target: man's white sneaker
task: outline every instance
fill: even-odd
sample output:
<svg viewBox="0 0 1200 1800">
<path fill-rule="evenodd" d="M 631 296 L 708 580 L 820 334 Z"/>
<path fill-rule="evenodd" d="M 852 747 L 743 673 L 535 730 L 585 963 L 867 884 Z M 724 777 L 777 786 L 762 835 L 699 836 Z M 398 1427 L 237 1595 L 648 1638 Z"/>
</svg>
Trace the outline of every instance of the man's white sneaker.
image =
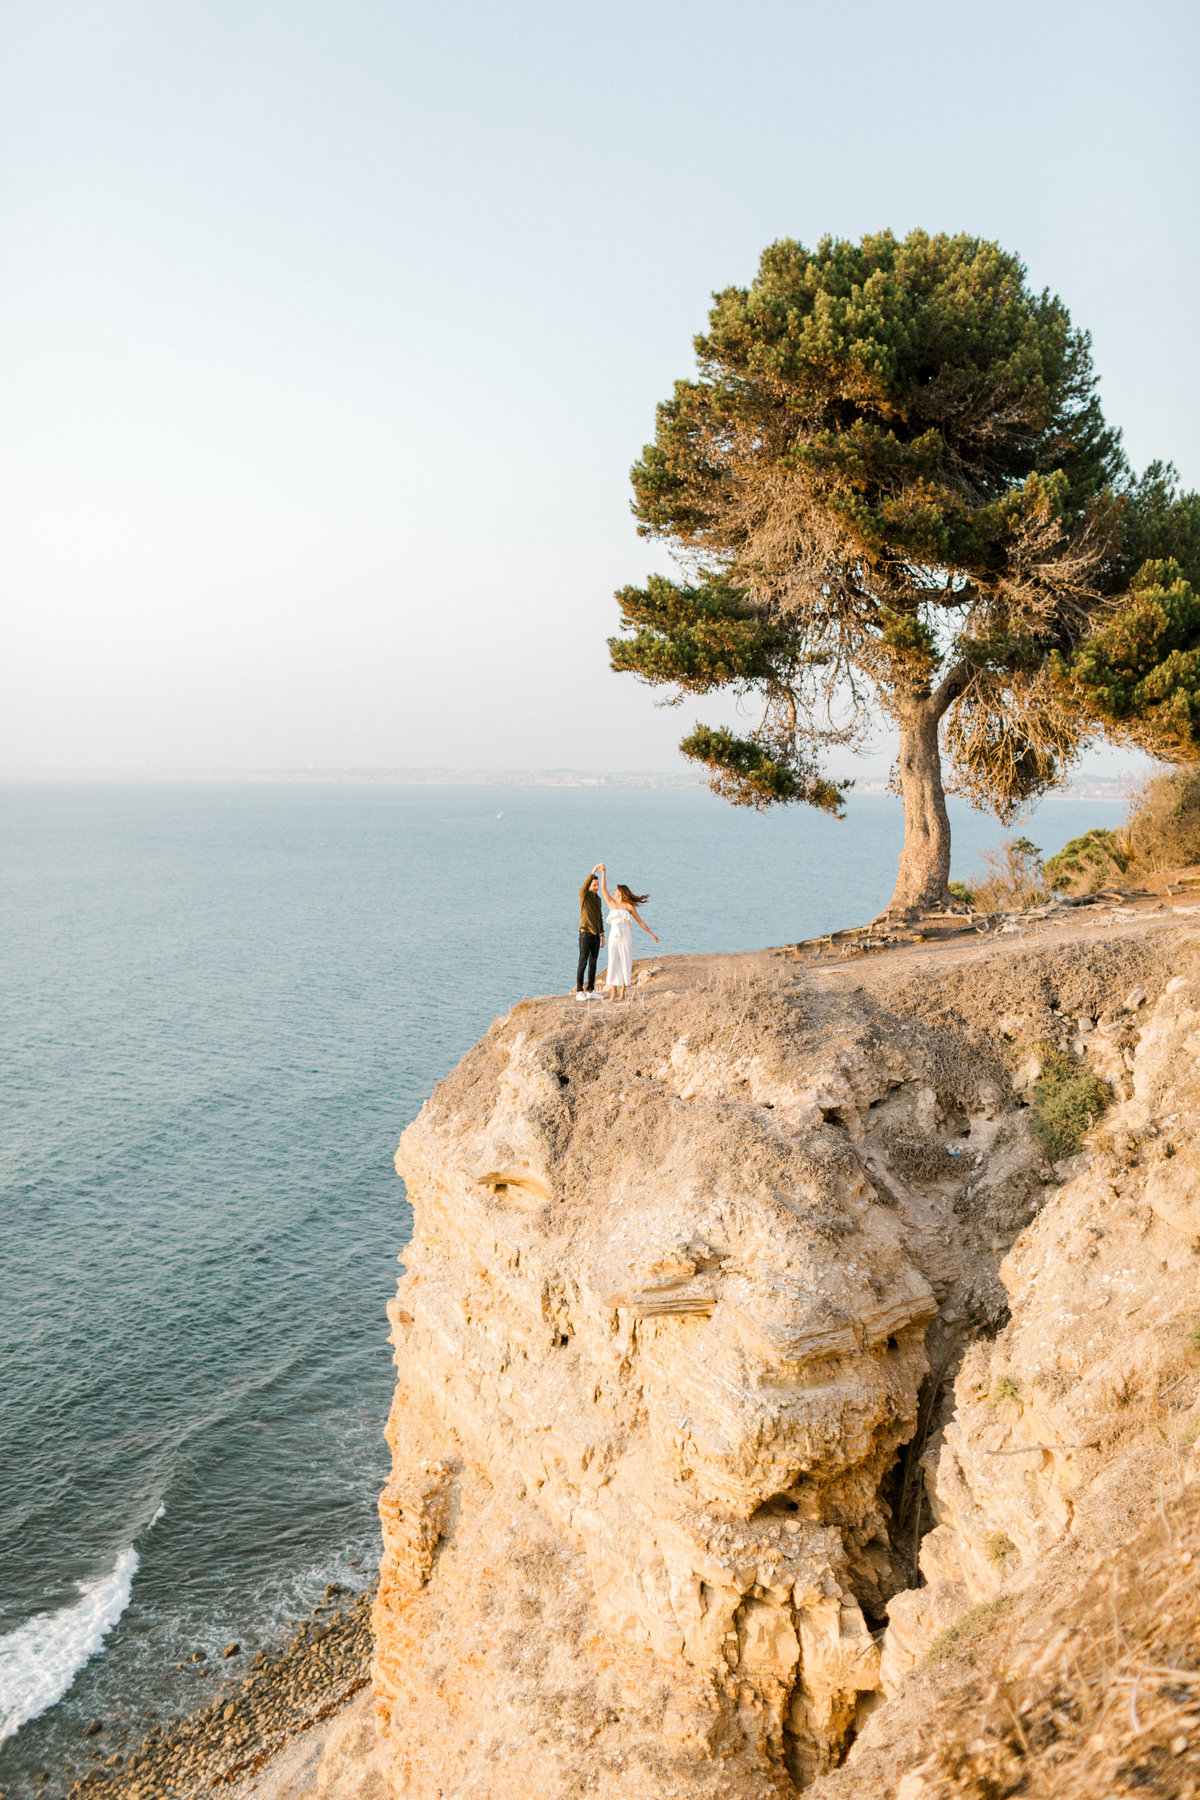
<svg viewBox="0 0 1200 1800">
<path fill-rule="evenodd" d="M 577 1002 L 586 1002 L 588 997 L 586 992 L 583 990 L 576 990 L 575 998 Z"/>
</svg>

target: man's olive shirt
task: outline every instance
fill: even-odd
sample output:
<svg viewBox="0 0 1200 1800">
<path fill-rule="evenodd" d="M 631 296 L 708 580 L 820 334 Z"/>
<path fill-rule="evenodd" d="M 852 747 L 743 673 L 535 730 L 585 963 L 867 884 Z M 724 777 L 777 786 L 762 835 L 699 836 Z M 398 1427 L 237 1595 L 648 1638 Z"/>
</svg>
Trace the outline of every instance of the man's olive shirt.
<svg viewBox="0 0 1200 1800">
<path fill-rule="evenodd" d="M 580 930 L 598 936 L 603 935 L 603 925 L 601 901 L 599 894 L 591 891 L 591 884 L 594 878 L 590 874 L 580 890 Z"/>
</svg>

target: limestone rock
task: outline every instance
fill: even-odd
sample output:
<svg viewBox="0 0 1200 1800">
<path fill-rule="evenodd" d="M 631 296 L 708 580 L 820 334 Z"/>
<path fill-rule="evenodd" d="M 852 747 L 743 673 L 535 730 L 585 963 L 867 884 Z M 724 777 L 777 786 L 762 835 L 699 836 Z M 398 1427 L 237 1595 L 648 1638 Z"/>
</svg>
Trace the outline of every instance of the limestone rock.
<svg viewBox="0 0 1200 1800">
<path fill-rule="evenodd" d="M 999 1272 L 1011 1299 L 1012 1318 L 994 1342 L 981 1341 L 968 1350 L 957 1377 L 953 1417 L 946 1428 L 937 1468 L 934 1501 L 938 1525 L 921 1544 L 921 1568 L 930 1586 L 891 1601 L 883 1661 L 885 1685 L 891 1692 L 947 1624 L 952 1606 L 987 1601 L 1028 1581 L 1050 1551 L 1072 1532 L 1081 1495 L 1138 1491 L 1133 1469 L 1146 1461 L 1145 1439 L 1163 1448 L 1159 1391 L 1174 1391 L 1191 1366 L 1189 1334 L 1197 1317 L 1200 1244 L 1200 976 L 1174 976 L 1153 1008 L 1143 1012 L 1133 1063 L 1132 1096 L 1111 1114 L 1070 1180 L 1046 1200 L 1034 1222 L 1018 1238 Z"/>
<path fill-rule="evenodd" d="M 947 1046 L 926 1029 L 766 983 L 740 997 L 733 1023 L 727 994 L 658 993 L 651 1009 L 582 1020 L 558 1003 L 522 1007 L 488 1034 L 406 1131 L 398 1156 L 417 1224 L 391 1317 L 399 1380 L 389 1428 L 395 1472 L 381 1502 L 385 1546 L 376 1616 L 376 1754 L 395 1795 L 425 1796 L 451 1765 L 461 1800 L 599 1793 L 655 1795 L 785 1792 L 836 1765 L 882 1687 L 877 1632 L 896 1586 L 886 1485 L 916 1427 L 931 1325 L 951 1337 L 972 1282 L 954 1202 L 997 1141 L 1008 1159 L 993 1185 L 1037 1159 L 1013 1121 L 1003 1064 Z"/>
<path fill-rule="evenodd" d="M 380 1503 L 384 1537 L 371 1702 L 337 1727 L 322 1764 L 322 1800 L 561 1800 L 594 1792 L 602 1800 L 762 1799 L 844 1781 L 884 1728 L 934 1639 L 973 1605 L 1021 1585 L 1066 1535 L 1137 1406 L 1174 1373 L 1197 1284 L 1192 1193 L 1200 992 L 1189 972 L 1164 988 L 1146 945 L 1092 946 L 1065 956 L 1032 940 L 947 972 L 838 990 L 770 969 L 725 982 L 673 960 L 667 980 L 622 1010 L 527 1001 L 496 1025 L 432 1095 L 397 1152 L 416 1222 L 391 1316 L 398 1380 L 388 1428 L 394 1472 Z M 1094 1068 L 1112 1068 L 1120 1105 L 1057 1188 L 1031 1137 L 1022 1069 L 1035 1042 L 1076 1040 Z M 904 1772 L 885 1756 L 889 1796 Z"/>
</svg>

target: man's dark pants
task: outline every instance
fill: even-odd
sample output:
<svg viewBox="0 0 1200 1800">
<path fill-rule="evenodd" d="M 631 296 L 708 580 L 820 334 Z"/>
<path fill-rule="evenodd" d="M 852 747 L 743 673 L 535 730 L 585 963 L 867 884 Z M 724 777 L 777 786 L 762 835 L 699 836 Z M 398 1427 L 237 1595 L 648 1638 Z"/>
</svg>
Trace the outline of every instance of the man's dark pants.
<svg viewBox="0 0 1200 1800">
<path fill-rule="evenodd" d="M 593 992 L 595 987 L 596 967 L 601 940 L 599 935 L 582 929 L 579 934 L 579 955 L 576 982 L 576 990 L 580 990 L 584 987 L 586 974 L 587 991 Z"/>
</svg>

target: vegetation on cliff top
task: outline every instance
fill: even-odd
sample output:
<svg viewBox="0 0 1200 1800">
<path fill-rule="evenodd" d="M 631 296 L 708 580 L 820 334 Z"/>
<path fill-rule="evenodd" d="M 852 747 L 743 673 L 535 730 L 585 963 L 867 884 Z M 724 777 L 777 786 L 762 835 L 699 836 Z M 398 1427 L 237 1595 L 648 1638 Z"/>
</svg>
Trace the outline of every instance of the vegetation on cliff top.
<svg viewBox="0 0 1200 1800">
<path fill-rule="evenodd" d="M 1012 837 L 982 854 L 979 868 L 969 884 L 951 883 L 953 897 L 981 912 L 1041 905 L 1055 893 L 1094 894 L 1122 880 L 1137 880 L 1200 862 L 1200 769 L 1175 769 L 1147 778 L 1131 797 L 1127 817 L 1118 829 L 1096 827 L 1074 838 L 1043 862 L 1041 850 L 1026 837 Z"/>
<path fill-rule="evenodd" d="M 1200 769 L 1176 769 L 1146 783 L 1132 799 L 1122 838 L 1131 869 L 1138 874 L 1154 873 L 1160 870 L 1200 862 Z"/>
<path fill-rule="evenodd" d="M 1022 836 L 1005 840 L 1001 845 L 981 853 L 979 874 L 973 879 L 969 890 L 958 884 L 962 897 L 976 909 L 986 911 L 1023 908 L 1043 904 L 1048 897 L 1046 878 L 1040 850 L 1027 838 Z"/>
<path fill-rule="evenodd" d="M 1045 862 L 1044 871 L 1047 884 L 1054 891 L 1088 890 L 1095 892 L 1129 870 L 1130 856 L 1121 833 L 1107 828 L 1094 828 L 1068 842 L 1062 849 Z"/>
</svg>

